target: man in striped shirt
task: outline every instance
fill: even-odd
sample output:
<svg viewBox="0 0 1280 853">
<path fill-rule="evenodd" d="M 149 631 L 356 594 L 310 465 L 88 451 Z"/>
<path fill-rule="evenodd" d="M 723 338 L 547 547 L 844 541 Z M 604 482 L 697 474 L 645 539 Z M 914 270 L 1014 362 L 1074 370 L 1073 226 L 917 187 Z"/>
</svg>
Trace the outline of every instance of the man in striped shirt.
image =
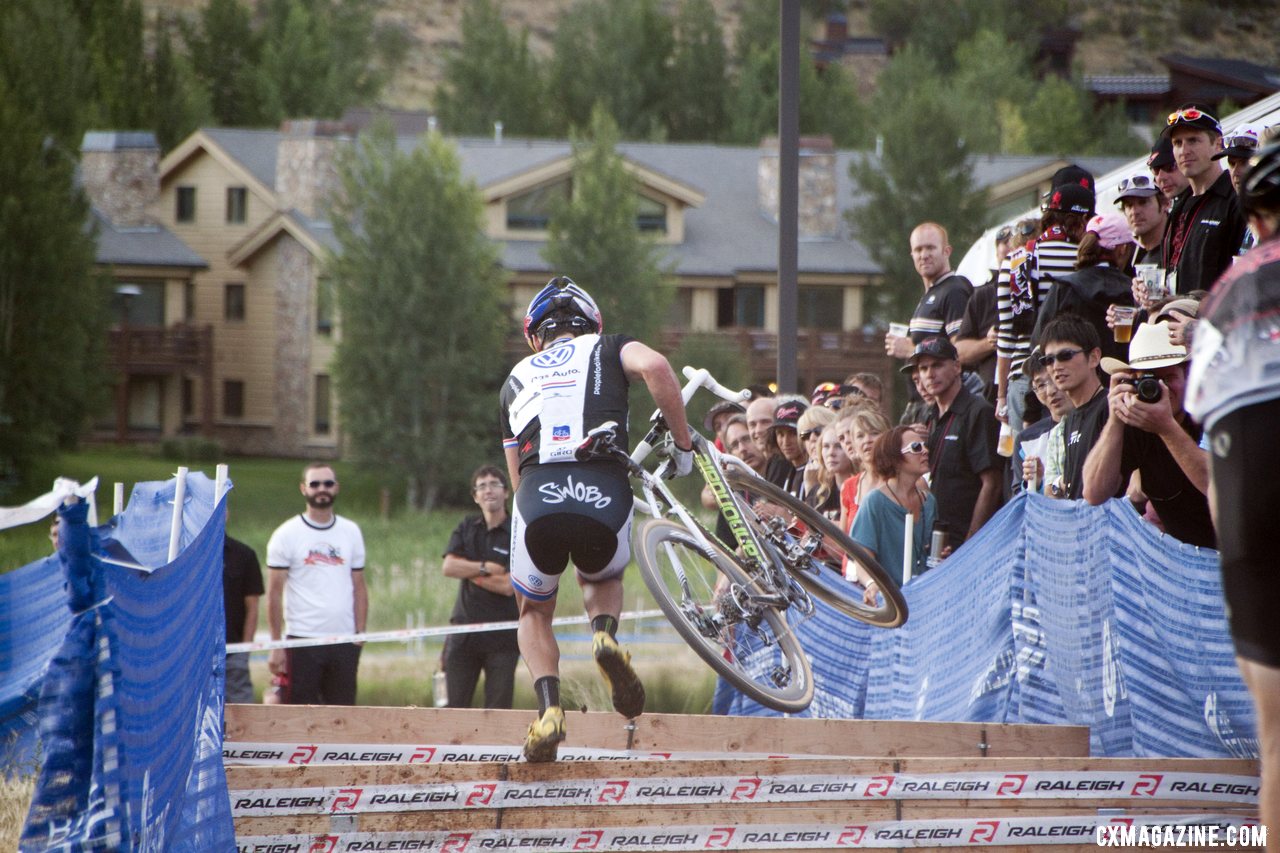
<svg viewBox="0 0 1280 853">
<path fill-rule="evenodd" d="M 892 334 L 886 335 L 886 352 L 893 357 L 905 360 L 914 354 L 916 344 L 926 339 L 942 335 L 952 339 L 959 330 L 973 288 L 968 279 L 953 272 L 950 266 L 951 247 L 946 229 L 942 225 L 932 222 L 924 222 L 917 226 L 910 235 L 910 244 L 913 263 L 924 284 L 924 292 L 910 321 L 908 337 L 900 337 Z"/>
<path fill-rule="evenodd" d="M 1037 313 L 1051 286 L 1048 277 L 1066 275 L 1074 270 L 1077 246 L 1084 233 L 1087 220 L 1093 215 L 1094 193 L 1080 183 L 1071 183 L 1053 188 L 1043 206 L 1039 237 L 1010 255 L 1001 270 L 997 294 L 997 417 L 1007 421 L 1016 435 L 1021 430 L 1029 379 L 1023 372 L 1023 362 L 1033 345 L 1032 336 Z"/>
</svg>

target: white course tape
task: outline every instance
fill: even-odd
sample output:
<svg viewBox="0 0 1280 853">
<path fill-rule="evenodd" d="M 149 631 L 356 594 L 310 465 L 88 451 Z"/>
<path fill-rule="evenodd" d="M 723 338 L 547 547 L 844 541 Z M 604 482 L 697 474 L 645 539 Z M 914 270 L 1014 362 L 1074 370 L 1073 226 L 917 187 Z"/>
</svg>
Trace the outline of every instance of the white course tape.
<svg viewBox="0 0 1280 853">
<path fill-rule="evenodd" d="M 519 623 L 514 621 L 429 627 L 317 637 L 295 638 L 275 641 L 230 643 L 226 646 L 227 654 L 285 648 L 297 648 L 349 643 L 401 642 L 421 638 L 517 629 Z M 659 610 L 624 612 L 619 617 L 620 621 L 657 618 L 665 615 Z M 553 620 L 553 626 L 559 626 L 589 623 L 590 618 L 585 616 L 561 617 Z"/>
<path fill-rule="evenodd" d="M 522 757 L 522 747 L 506 745 L 404 745 L 382 744 L 305 744 L 261 742 L 225 742 L 223 748 L 224 765 L 264 766 L 288 764 L 303 765 L 324 765 L 362 763 L 385 764 L 443 764 L 461 762 L 518 762 Z M 833 757 L 828 755 L 794 755 L 774 753 L 679 752 L 561 747 L 557 755 L 557 761 L 771 759 L 816 760 Z"/>
<path fill-rule="evenodd" d="M 448 853 L 489 850 L 535 849 L 549 853 L 590 850 L 673 851 L 716 849 L 749 850 L 835 848 L 894 848 L 1020 845 L 1087 845 L 1094 848 L 1114 828 L 1149 828 L 1170 846 L 1213 846 L 1210 838 L 1223 846 L 1229 838 L 1251 836 L 1240 827 L 1257 827 L 1257 820 L 1230 815 L 1186 814 L 1114 818 L 1100 817 L 1026 817 L 890 821 L 825 825 L 797 824 L 715 825 L 576 829 L 507 829 L 238 837 L 237 853 L 353 853 L 357 851 L 438 851 Z"/>
<path fill-rule="evenodd" d="M 1204 800 L 1223 803 L 1256 804 L 1259 790 L 1258 778 L 1217 774 L 1071 771 L 1063 772 L 916 774 L 864 776 L 820 775 L 671 777 L 628 779 L 586 779 L 524 782 L 498 781 L 335 787 L 240 789 L 230 793 L 234 815 L 339 814 L 479 808 L 510 808 L 556 806 L 668 805 L 848 801 L 900 799 L 1096 799 L 1100 797 L 1152 800 Z"/>
</svg>

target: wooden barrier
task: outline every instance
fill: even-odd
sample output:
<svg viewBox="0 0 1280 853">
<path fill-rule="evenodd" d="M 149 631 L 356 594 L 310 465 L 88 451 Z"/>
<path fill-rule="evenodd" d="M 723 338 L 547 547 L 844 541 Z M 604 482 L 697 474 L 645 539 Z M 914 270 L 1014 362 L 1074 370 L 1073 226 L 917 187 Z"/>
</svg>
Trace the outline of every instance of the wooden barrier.
<svg viewBox="0 0 1280 853">
<path fill-rule="evenodd" d="M 1257 762 L 1242 760 L 1154 759 L 1101 759 L 1088 757 L 1087 731 L 1080 727 L 646 715 L 631 726 L 612 713 L 571 713 L 567 746 L 678 752 L 783 753 L 812 758 L 737 758 L 654 761 L 566 761 L 541 765 L 513 762 L 384 765 L 230 766 L 226 770 L 233 801 L 245 805 L 273 789 L 376 789 L 380 786 L 403 786 L 402 791 L 452 785 L 460 792 L 490 783 L 643 784 L 647 780 L 730 778 L 739 781 L 805 776 L 843 779 L 1035 773 L 1213 774 L 1257 777 Z M 909 795 L 822 801 L 762 802 L 727 794 L 712 802 L 652 805 L 601 801 L 574 806 L 487 807 L 487 799 L 463 808 L 449 804 L 423 809 L 236 817 L 238 838 L 310 837 L 324 850 L 323 840 L 344 833 L 448 833 L 464 842 L 427 847 L 367 847 L 358 849 L 484 849 L 484 845 L 465 846 L 472 832 L 516 839 L 521 832 L 563 830 L 561 849 L 580 849 L 573 843 L 603 829 L 725 827 L 741 838 L 781 825 L 847 830 L 929 820 L 983 820 L 988 825 L 1041 816 L 1095 820 L 1103 808 L 1123 816 L 1213 814 L 1249 818 L 1257 814 L 1253 806 L 1219 802 L 1209 796 L 1154 800 L 1137 786 L 1084 798 L 1004 799 L 972 797 L 917 799 Z M 227 743 L 283 743 L 512 745 L 520 743 L 533 712 L 396 708 L 227 706 Z M 1095 846 L 1092 834 L 1074 844 L 987 846 L 1002 851 L 1077 850 Z M 633 849 L 624 844 L 600 849 Z"/>
</svg>

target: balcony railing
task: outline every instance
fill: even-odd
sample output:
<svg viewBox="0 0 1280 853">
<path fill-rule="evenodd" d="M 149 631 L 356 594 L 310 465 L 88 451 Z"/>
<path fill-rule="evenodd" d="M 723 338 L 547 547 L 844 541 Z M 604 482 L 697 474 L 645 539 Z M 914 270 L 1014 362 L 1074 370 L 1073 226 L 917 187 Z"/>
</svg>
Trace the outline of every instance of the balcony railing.
<svg viewBox="0 0 1280 853">
<path fill-rule="evenodd" d="M 131 374 L 166 374 L 185 369 L 196 370 L 211 365 L 213 332 L 210 326 L 175 325 L 168 327 L 134 326 L 113 328 L 109 333 L 108 344 L 112 370 L 125 370 Z"/>
</svg>

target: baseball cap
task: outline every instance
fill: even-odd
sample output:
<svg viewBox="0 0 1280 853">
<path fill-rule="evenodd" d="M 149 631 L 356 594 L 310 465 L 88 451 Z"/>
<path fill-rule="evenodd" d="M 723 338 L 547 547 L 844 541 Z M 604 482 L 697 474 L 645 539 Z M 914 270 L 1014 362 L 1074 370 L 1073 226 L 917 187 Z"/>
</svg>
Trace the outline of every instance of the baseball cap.
<svg viewBox="0 0 1280 853">
<path fill-rule="evenodd" d="M 722 414 L 728 413 L 733 414 L 738 414 L 745 413 L 745 408 L 740 404 L 736 402 L 722 400 L 713 405 L 709 410 L 704 419 L 704 427 L 709 432 L 713 431 L 713 425 L 716 418 Z"/>
<path fill-rule="evenodd" d="M 928 356 L 941 359 L 958 360 L 958 353 L 955 347 L 946 336 L 934 336 L 926 339 L 917 344 L 913 353 L 908 359 L 906 364 L 899 372 L 908 373 L 914 370 L 921 357 Z"/>
<path fill-rule="evenodd" d="M 1219 121 L 1207 112 L 1192 104 L 1186 104 L 1168 115 L 1166 126 L 1162 132 L 1162 137 L 1171 138 L 1172 133 L 1179 128 L 1191 128 L 1209 131 L 1221 135 L 1222 131 Z"/>
<path fill-rule="evenodd" d="M 1113 211 L 1109 211 L 1091 218 L 1086 225 L 1086 232 L 1091 232 L 1098 235 L 1099 245 L 1104 249 L 1111 249 L 1128 243 L 1133 242 L 1133 235 L 1124 216 Z"/>
<path fill-rule="evenodd" d="M 1151 197 L 1156 195 L 1160 192 L 1150 174 L 1143 172 L 1127 176 L 1121 179 L 1117 187 L 1116 205 L 1123 199 L 1134 197 Z"/>
<path fill-rule="evenodd" d="M 1147 167 L 1153 171 L 1174 168 L 1176 164 L 1171 140 L 1168 136 L 1162 135 L 1153 146 L 1147 159 Z"/>
<path fill-rule="evenodd" d="M 841 395 L 842 386 L 838 383 L 832 382 L 823 382 L 815 387 L 811 395 L 811 405 L 824 405 L 829 398 Z"/>
<path fill-rule="evenodd" d="M 1093 175 L 1087 170 L 1075 164 L 1071 164 L 1056 171 L 1050 180 L 1050 186 L 1055 188 L 1070 184 L 1080 185 L 1092 193 L 1096 192 L 1095 180 Z"/>
<path fill-rule="evenodd" d="M 1259 146 L 1260 138 L 1259 128 L 1255 125 L 1246 124 L 1239 127 L 1224 137 L 1223 142 L 1224 147 L 1222 151 L 1215 153 L 1211 158 L 1215 160 L 1226 157 L 1243 159 L 1253 156 Z"/>
<path fill-rule="evenodd" d="M 1090 215 L 1094 212 L 1095 197 L 1093 192 L 1080 184 L 1066 184 L 1055 187 L 1048 195 L 1043 206 L 1043 210 L 1055 210 Z"/>
<path fill-rule="evenodd" d="M 809 406 L 801 400 L 792 400 L 779 404 L 775 409 L 773 427 L 784 427 L 796 429 L 800 416 Z"/>
</svg>

